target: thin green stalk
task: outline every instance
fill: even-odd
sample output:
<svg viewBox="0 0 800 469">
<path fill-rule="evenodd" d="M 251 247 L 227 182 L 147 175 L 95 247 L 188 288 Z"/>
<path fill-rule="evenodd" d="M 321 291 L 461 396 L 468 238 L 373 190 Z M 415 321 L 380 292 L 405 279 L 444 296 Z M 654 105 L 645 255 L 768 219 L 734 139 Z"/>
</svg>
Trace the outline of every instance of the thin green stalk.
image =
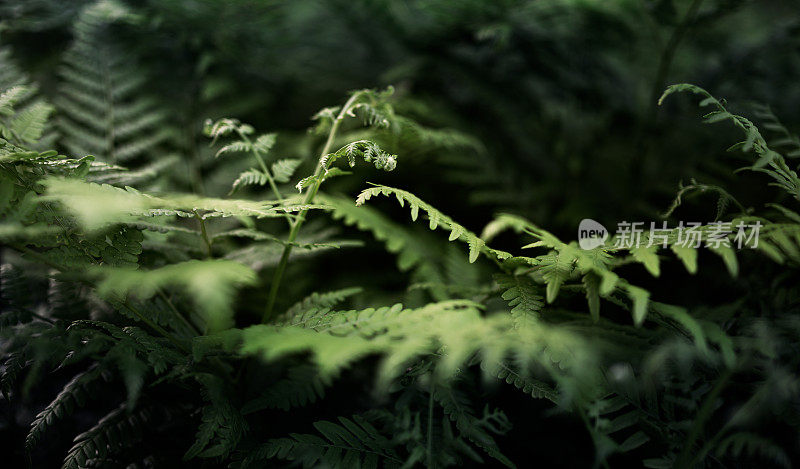
<svg viewBox="0 0 800 469">
<path fill-rule="evenodd" d="M 681 42 L 690 29 L 698 12 L 703 0 L 694 0 L 688 9 L 680 24 L 675 29 L 669 39 L 664 49 L 660 58 L 658 68 L 651 92 L 649 115 L 651 120 L 656 112 L 658 99 L 663 91 L 668 73 L 670 69 L 676 52 Z"/>
<path fill-rule="evenodd" d="M 284 249 L 278 265 L 273 276 L 268 297 L 266 308 L 262 318 L 262 323 L 266 323 L 272 316 L 274 306 L 285 269 L 295 241 L 298 235 L 300 229 L 305 220 L 308 210 L 302 210 L 295 219 L 287 239 L 287 243 Z M 305 197 L 302 203 L 304 205 L 313 203 L 315 197 L 321 184 L 321 180 L 320 176 L 324 169 L 323 159 L 330 151 L 341 123 L 345 118 L 349 109 L 360 95 L 360 93 L 354 93 L 344 105 L 334 121 L 325 144 L 321 152 L 314 174 L 316 180 L 312 187 L 307 190 Z"/>
<path fill-rule="evenodd" d="M 699 410 L 687 437 L 686 441 L 680 454 L 676 460 L 675 467 L 681 468 L 686 467 L 691 467 L 690 462 L 694 462 L 699 453 L 693 453 L 695 443 L 699 437 L 707 421 L 711 416 L 714 410 L 714 404 L 731 377 L 733 372 L 727 368 L 719 377 L 715 385 L 712 389 L 706 396 Z"/>
<path fill-rule="evenodd" d="M 243 132 L 239 132 L 240 137 L 245 141 L 252 150 L 252 152 L 261 169 L 266 176 L 270 187 L 278 202 L 283 202 L 283 197 L 280 192 L 259 150 L 255 147 L 250 139 Z M 288 213 L 284 216 L 291 227 L 292 219 Z"/>
<path fill-rule="evenodd" d="M 206 246 L 207 252 L 207 256 L 209 259 L 213 259 L 212 242 L 208 236 L 204 220 L 195 209 L 194 214 L 199 223 L 201 231 L 201 236 Z"/>
<path fill-rule="evenodd" d="M 698 12 L 704 0 L 693 0 L 680 22 L 673 31 L 660 55 L 658 66 L 651 90 L 648 108 L 645 117 L 638 128 L 633 147 L 636 149 L 630 165 L 630 172 L 631 180 L 635 183 L 642 179 L 644 169 L 646 165 L 647 152 L 645 136 L 648 129 L 656 120 L 658 99 L 663 90 L 676 53 L 681 43 L 694 24 Z"/>
<path fill-rule="evenodd" d="M 433 455 L 433 420 L 434 398 L 434 384 L 435 386 L 433 375 L 431 374 L 430 378 L 429 401 L 427 435 L 427 467 L 430 469 L 434 468 Z"/>
<path fill-rule="evenodd" d="M 200 335 L 200 331 L 188 318 L 181 314 L 164 292 L 160 287 L 158 290 L 158 294 L 173 312 L 189 330 L 192 333 L 196 335 Z"/>
<path fill-rule="evenodd" d="M 167 339 L 187 354 L 191 350 L 184 344 L 163 328 L 143 315 L 126 299 L 121 302 L 126 308 L 140 320 Z"/>
</svg>

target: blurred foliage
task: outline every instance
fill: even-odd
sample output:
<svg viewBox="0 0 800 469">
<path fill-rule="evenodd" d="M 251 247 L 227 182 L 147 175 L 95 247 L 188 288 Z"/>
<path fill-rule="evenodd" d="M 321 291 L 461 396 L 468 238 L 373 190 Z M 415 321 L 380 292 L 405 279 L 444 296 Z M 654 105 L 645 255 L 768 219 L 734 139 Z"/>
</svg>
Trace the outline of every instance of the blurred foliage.
<svg viewBox="0 0 800 469">
<path fill-rule="evenodd" d="M 242 467 L 289 459 L 307 465 L 388 465 L 540 464 L 547 467 L 750 467 L 790 467 L 799 463 L 797 345 L 797 164 L 800 153 L 800 10 L 794 0 L 102 0 L 4 0 L 0 5 L 0 236 L 2 244 L 2 405 L 0 428 L 15 463 L 49 467 L 65 458 L 64 467 L 181 464 Z M 623 220 L 662 220 L 759 221 L 768 225 L 759 252 L 611 250 L 593 258 L 571 245 L 579 220 L 590 217 L 611 228 Z M 735 125 L 698 126 L 694 101 L 685 97 L 657 101 L 668 84 L 686 82 L 701 86 L 669 89 L 713 94 L 710 120 Z M 322 451 L 331 445 L 348 444 L 353 452 Z M 725 153 L 744 129 L 744 146 Z M 403 207 L 368 198 L 395 197 Z M 338 129 L 341 105 L 351 111 Z M 530 241 L 546 251 L 519 250 Z M 394 94 L 368 91 L 392 86 Z"/>
</svg>

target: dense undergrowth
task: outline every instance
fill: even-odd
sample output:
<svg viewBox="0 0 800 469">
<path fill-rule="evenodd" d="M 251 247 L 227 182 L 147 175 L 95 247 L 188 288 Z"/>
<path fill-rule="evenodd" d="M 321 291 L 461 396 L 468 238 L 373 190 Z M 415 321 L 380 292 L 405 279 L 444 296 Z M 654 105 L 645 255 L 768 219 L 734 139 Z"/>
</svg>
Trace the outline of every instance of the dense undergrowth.
<svg viewBox="0 0 800 469">
<path fill-rule="evenodd" d="M 265 129 L 221 114 L 213 94 L 228 92 L 207 55 L 184 79 L 190 97 L 161 98 L 144 63 L 160 63 L 125 40 L 132 27 L 157 28 L 142 19 L 152 12 L 102 0 L 70 11 L 71 43 L 60 56 L 56 81 L 40 89 L 16 62 L 9 48 L 0 49 L 0 237 L 2 248 L 0 335 L 3 438 L 16 465 L 67 467 L 365 467 L 530 466 L 535 459 L 548 466 L 645 467 L 790 467 L 799 461 L 800 375 L 797 270 L 800 260 L 800 183 L 793 158 L 800 156 L 800 141 L 765 105 L 750 107 L 752 119 L 696 85 L 672 85 L 648 98 L 638 133 L 625 140 L 629 153 L 646 155 L 606 181 L 609 198 L 631 197 L 649 176 L 660 151 L 681 153 L 689 141 L 699 150 L 727 139 L 730 157 L 713 166 L 714 177 L 681 185 L 661 219 L 646 194 L 617 213 L 588 213 L 586 207 L 607 207 L 609 200 L 528 211 L 529 204 L 551 202 L 559 184 L 531 190 L 522 173 L 495 168 L 492 152 L 525 144 L 517 123 L 499 122 L 509 133 L 495 142 L 439 124 L 437 111 L 416 98 L 400 75 L 397 88 L 355 90 L 313 115 L 309 132 L 270 132 L 285 127 L 271 116 Z M 638 213 L 669 222 L 705 216 L 697 231 L 713 241 L 687 247 L 674 227 L 635 247 L 613 237 L 600 247 L 582 250 L 572 234 L 582 216 L 623 220 Z M 699 102 L 707 127 L 695 124 L 671 150 L 645 141 L 659 124 L 648 112 L 690 100 Z M 513 24 L 493 23 L 482 32 L 499 46 L 512 39 Z M 442 212 L 433 186 L 443 186 L 449 215 Z M 626 148 L 610 137 L 603 155 Z M 163 22 L 175 19 L 164 12 L 180 3 L 163 2 Z M 247 115 L 248 105 L 220 106 Z M 733 7 L 721 1 L 712 16 Z M 297 110 L 286 107 L 287 122 Z"/>
</svg>

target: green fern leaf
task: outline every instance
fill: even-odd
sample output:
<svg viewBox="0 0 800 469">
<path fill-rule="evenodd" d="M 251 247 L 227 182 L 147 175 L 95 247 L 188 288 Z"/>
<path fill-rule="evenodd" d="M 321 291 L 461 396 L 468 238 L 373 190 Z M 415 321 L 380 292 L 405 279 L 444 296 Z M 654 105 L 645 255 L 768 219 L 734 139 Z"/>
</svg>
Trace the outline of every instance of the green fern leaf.
<svg viewBox="0 0 800 469">
<path fill-rule="evenodd" d="M 365 419 L 356 415 L 350 419 L 339 417 L 339 423 L 324 421 L 315 422 L 314 426 L 321 436 L 306 434 L 292 434 L 290 438 L 272 439 L 259 450 L 265 459 L 274 458 L 296 461 L 307 467 L 321 464 L 332 467 L 353 467 L 378 468 L 380 463 L 398 466 L 403 462 L 398 456 L 391 441 L 383 436 Z"/>
<path fill-rule="evenodd" d="M 50 404 L 36 416 L 32 423 L 25 441 L 26 450 L 30 452 L 43 437 L 48 428 L 52 427 L 58 419 L 63 419 L 73 413 L 76 408 L 81 407 L 92 397 L 94 387 L 97 381 L 101 379 L 106 381 L 110 379 L 109 373 L 96 365 L 90 369 L 73 377 L 64 387 Z"/>
<path fill-rule="evenodd" d="M 283 183 L 289 182 L 289 181 L 296 170 L 300 165 L 302 161 L 298 159 L 281 159 L 272 164 L 271 168 L 273 177 L 276 182 Z"/>
<path fill-rule="evenodd" d="M 489 248 L 484 241 L 468 230 L 414 195 L 406 191 L 386 186 L 375 186 L 362 191 L 356 199 L 356 205 L 362 205 L 372 197 L 380 195 L 388 196 L 394 194 L 401 206 L 408 202 L 410 210 L 412 221 L 416 220 L 421 208 L 429 217 L 429 227 L 433 230 L 439 227 L 450 230 L 450 241 L 458 239 L 466 243 L 469 248 L 469 259 L 471 263 L 475 261 L 481 252 L 492 258 L 503 260 L 512 257 L 509 253 Z"/>
<path fill-rule="evenodd" d="M 105 297 L 110 296 L 124 297 L 129 294 L 142 298 L 152 298 L 162 287 L 179 286 L 187 289 L 204 318 L 210 331 L 215 331 L 230 327 L 233 323 L 232 299 L 237 287 L 255 283 L 255 274 L 250 268 L 235 262 L 224 260 L 211 260 L 205 261 L 193 260 L 148 271 L 108 268 L 99 268 L 94 272 L 101 278 L 97 288 L 98 294 Z"/>
</svg>

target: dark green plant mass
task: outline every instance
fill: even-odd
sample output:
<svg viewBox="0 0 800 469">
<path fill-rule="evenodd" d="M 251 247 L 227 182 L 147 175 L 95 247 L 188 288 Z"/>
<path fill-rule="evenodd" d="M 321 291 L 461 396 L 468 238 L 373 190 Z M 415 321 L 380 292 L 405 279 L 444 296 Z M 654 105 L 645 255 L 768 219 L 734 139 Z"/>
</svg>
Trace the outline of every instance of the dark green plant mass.
<svg viewBox="0 0 800 469">
<path fill-rule="evenodd" d="M 5 467 L 118 468 L 411 467 L 791 467 L 800 463 L 800 177 L 796 174 L 800 147 L 800 10 L 789 1 L 706 0 L 530 1 L 96 1 L 8 1 L 0 4 L 0 425 Z M 606 243 L 588 248 L 577 241 L 578 223 L 589 217 L 612 229 Z M 645 228 L 636 244 L 621 229 L 638 220 Z M 703 242 L 686 244 L 686 222 Z"/>
</svg>

